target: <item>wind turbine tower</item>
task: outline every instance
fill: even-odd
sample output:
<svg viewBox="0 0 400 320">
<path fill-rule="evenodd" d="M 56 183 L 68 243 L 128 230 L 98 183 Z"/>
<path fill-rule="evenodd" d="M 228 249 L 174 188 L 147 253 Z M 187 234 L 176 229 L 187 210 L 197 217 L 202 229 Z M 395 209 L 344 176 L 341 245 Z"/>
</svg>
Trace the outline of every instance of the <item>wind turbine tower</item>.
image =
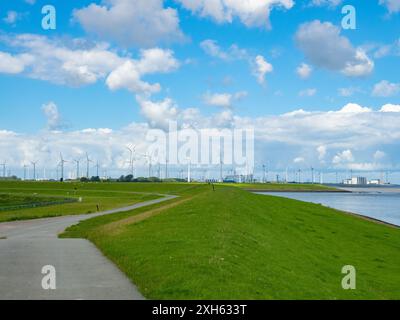
<svg viewBox="0 0 400 320">
<path fill-rule="evenodd" d="M 67 162 L 67 161 L 63 159 L 62 153 L 60 153 L 60 160 L 61 172 L 61 176 L 60 181 L 63 182 L 64 180 L 64 163 Z"/>
<path fill-rule="evenodd" d="M 149 179 L 151 177 L 151 173 L 152 159 L 151 155 L 149 155 L 143 154 L 142 156 L 147 159 L 149 167 L 148 168 L 148 175 Z"/>
<path fill-rule="evenodd" d="M 86 153 L 86 158 L 87 166 L 86 175 L 87 179 L 89 179 L 90 171 L 90 162 L 93 162 L 89 157 L 88 153 Z"/>
<path fill-rule="evenodd" d="M 312 166 L 311 169 L 312 180 L 311 181 L 313 185 L 314 183 L 314 169 Z"/>
<path fill-rule="evenodd" d="M 191 181 L 191 161 L 189 157 L 188 160 L 188 175 L 187 182 L 190 183 Z"/>
<path fill-rule="evenodd" d="M 76 179 L 79 179 L 80 177 L 80 159 L 77 159 L 73 161 L 76 163 Z"/>
<path fill-rule="evenodd" d="M 2 163 L 1 166 L 3 166 L 3 178 L 5 178 L 6 174 L 6 162 Z"/>
<path fill-rule="evenodd" d="M 31 161 L 31 162 L 33 166 L 33 180 L 36 181 L 36 167 L 37 161 Z"/>
<path fill-rule="evenodd" d="M 262 179 L 263 183 L 266 183 L 266 174 L 265 176 L 266 170 L 266 166 L 264 165 L 262 165 L 263 171 L 263 181 Z"/>
<path fill-rule="evenodd" d="M 96 166 L 96 176 L 99 177 L 99 162 L 97 159 Z"/>
<path fill-rule="evenodd" d="M 134 179 L 134 158 L 135 150 L 136 146 L 131 147 L 127 146 L 126 148 L 129 150 L 130 154 L 130 158 L 129 162 L 130 166 L 130 173 Z"/>
<path fill-rule="evenodd" d="M 24 180 L 26 180 L 27 166 L 26 164 L 23 165 L 24 173 Z"/>
</svg>

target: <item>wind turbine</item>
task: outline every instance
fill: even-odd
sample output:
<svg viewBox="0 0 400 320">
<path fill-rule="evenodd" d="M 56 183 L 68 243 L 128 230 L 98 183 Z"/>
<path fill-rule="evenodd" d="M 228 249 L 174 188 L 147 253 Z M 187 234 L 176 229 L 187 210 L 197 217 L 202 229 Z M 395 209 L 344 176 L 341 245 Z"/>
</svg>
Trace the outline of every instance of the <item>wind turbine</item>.
<svg viewBox="0 0 400 320">
<path fill-rule="evenodd" d="M 90 158 L 89 160 L 89 156 L 87 152 L 86 154 L 87 168 L 86 175 L 87 179 L 89 179 L 90 169 L 89 165 L 91 161 L 92 162 L 93 162 Z"/>
<path fill-rule="evenodd" d="M 63 159 L 62 153 L 60 151 L 60 160 L 61 172 L 61 176 L 60 181 L 63 182 L 64 180 L 64 163 L 68 162 L 67 161 Z"/>
<path fill-rule="evenodd" d="M 266 183 L 266 167 L 263 163 L 262 167 L 263 169 L 263 183 Z"/>
<path fill-rule="evenodd" d="M 223 180 L 223 161 L 221 156 L 220 158 L 220 181 L 222 184 Z"/>
<path fill-rule="evenodd" d="M 24 180 L 26 180 L 26 176 L 27 166 L 26 164 L 23 165 L 24 171 Z"/>
<path fill-rule="evenodd" d="M 312 184 L 314 184 L 314 169 L 315 168 L 311 167 L 311 172 L 312 178 L 311 182 L 312 180 Z"/>
<path fill-rule="evenodd" d="M 148 176 L 150 179 L 151 175 L 151 171 L 152 159 L 151 155 L 149 155 L 143 154 L 142 156 L 146 158 L 148 162 L 149 166 L 148 171 Z"/>
<path fill-rule="evenodd" d="M 36 167 L 37 161 L 31 161 L 31 163 L 33 166 L 33 180 L 36 181 Z"/>
<path fill-rule="evenodd" d="M 80 159 L 74 159 L 76 160 L 72 160 L 76 163 L 76 177 L 77 181 L 79 179 L 80 171 Z"/>
<path fill-rule="evenodd" d="M 166 157 L 165 164 L 165 179 L 168 179 L 168 160 Z"/>
<path fill-rule="evenodd" d="M 187 182 L 190 183 L 191 181 L 191 160 L 188 156 L 187 161 L 188 159 L 188 175 Z"/>
<path fill-rule="evenodd" d="M 95 168 L 96 166 L 96 177 L 99 177 L 99 161 L 97 160 L 96 164 Z"/>
<path fill-rule="evenodd" d="M 136 146 L 130 147 L 131 146 L 127 146 L 125 147 L 129 150 L 130 154 L 129 165 L 130 163 L 130 171 L 131 171 L 130 173 L 134 179 L 134 157 Z"/>
<path fill-rule="evenodd" d="M 5 163 L 0 164 L 2 167 L 3 165 L 3 178 L 5 178 L 6 174 L 6 161 L 3 162 Z"/>
</svg>

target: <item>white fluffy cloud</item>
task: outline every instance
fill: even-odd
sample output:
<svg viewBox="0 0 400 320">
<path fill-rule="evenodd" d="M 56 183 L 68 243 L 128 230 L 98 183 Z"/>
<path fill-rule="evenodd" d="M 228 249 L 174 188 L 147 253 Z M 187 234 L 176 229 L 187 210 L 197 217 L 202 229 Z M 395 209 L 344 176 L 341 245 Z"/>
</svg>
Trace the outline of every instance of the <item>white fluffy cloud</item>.
<svg viewBox="0 0 400 320">
<path fill-rule="evenodd" d="M 0 51 L 0 73 L 17 74 L 22 72 L 25 68 L 25 66 L 29 59 L 29 57 L 25 55 L 16 55 L 14 56 L 8 53 Z"/>
<path fill-rule="evenodd" d="M 231 23 L 237 17 L 242 23 L 248 27 L 270 27 L 270 22 L 269 18 L 271 11 L 274 7 L 279 7 L 287 9 L 291 9 L 294 5 L 294 0 L 245 0 L 247 1 L 239 0 L 200 0 L 196 1 L 190 0 L 175 0 L 178 2 L 185 8 L 202 17 L 210 17 L 218 23 Z"/>
<path fill-rule="evenodd" d="M 354 161 L 354 157 L 351 150 L 345 150 L 335 155 L 332 161 L 333 164 L 337 165 Z"/>
<path fill-rule="evenodd" d="M 372 112 L 372 109 L 371 109 L 367 107 L 363 107 L 358 104 L 352 103 L 347 103 L 343 108 L 338 111 L 340 113 L 357 113 Z"/>
<path fill-rule="evenodd" d="M 153 46 L 161 42 L 181 41 L 184 37 L 179 27 L 179 19 L 177 10 L 170 8 L 164 8 L 163 4 L 163 0 L 106 0 L 103 6 L 93 3 L 82 9 L 74 10 L 74 16 L 88 33 L 92 33 L 102 39 L 113 41 L 126 46 Z"/>
<path fill-rule="evenodd" d="M 42 111 L 46 117 L 47 119 L 47 126 L 49 130 L 55 130 L 62 129 L 64 125 L 63 125 L 59 111 L 57 106 L 54 102 L 50 102 L 42 105 Z"/>
<path fill-rule="evenodd" d="M 347 76 L 354 77 L 364 76 L 370 74 L 374 68 L 374 63 L 361 48 L 354 48 L 349 39 L 339 34 L 341 29 L 328 22 L 322 22 L 316 20 L 301 25 L 297 31 L 295 37 L 298 46 L 303 52 L 306 58 L 315 66 L 334 71 L 339 71 Z"/>
<path fill-rule="evenodd" d="M 137 69 L 136 65 L 131 61 L 126 61 L 125 63 L 113 70 L 107 78 L 106 81 L 107 86 L 112 90 L 123 89 L 127 89 L 133 92 L 140 92 L 155 93 L 160 91 L 161 87 L 158 83 L 152 84 L 145 82 L 141 80 L 141 76 Z"/>
<path fill-rule="evenodd" d="M 400 91 L 400 83 L 390 83 L 390 82 L 386 80 L 382 80 L 382 81 L 374 85 L 374 87 L 372 93 L 373 96 L 382 97 L 389 97 L 397 95 Z"/>
<path fill-rule="evenodd" d="M 200 47 L 204 50 L 205 53 L 213 57 L 215 57 L 219 58 L 223 60 L 227 60 L 229 57 L 229 55 L 220 48 L 220 47 L 215 40 L 214 40 L 209 39 L 205 40 L 200 43 Z"/>
<path fill-rule="evenodd" d="M 167 98 L 162 101 L 158 102 L 154 102 L 139 96 L 136 99 L 140 107 L 142 115 L 147 119 L 150 126 L 156 128 L 167 130 L 168 128 L 169 121 L 177 121 L 180 111 L 172 99 Z"/>
<path fill-rule="evenodd" d="M 400 105 L 388 104 L 387 104 L 383 106 L 382 107 L 380 110 L 382 112 L 400 112 Z"/>
<path fill-rule="evenodd" d="M 236 101 L 238 101 L 247 96 L 247 92 L 243 91 L 232 94 L 230 93 L 206 93 L 203 98 L 204 98 L 204 102 L 209 105 L 226 108 L 231 108 Z"/>
<path fill-rule="evenodd" d="M 157 48 L 153 49 L 141 50 L 140 60 L 129 60 L 124 63 L 111 72 L 107 78 L 106 81 L 108 87 L 113 90 L 122 89 L 127 89 L 135 93 L 154 93 L 160 91 L 161 87 L 159 83 L 152 84 L 142 81 L 141 78 L 144 75 L 154 73 L 165 73 L 177 69 L 179 66 L 179 62 L 174 57 L 172 51 Z"/>
<path fill-rule="evenodd" d="M 267 73 L 271 73 L 273 71 L 273 67 L 270 63 L 266 61 L 264 57 L 260 55 L 257 55 L 254 61 L 254 67 L 253 72 L 257 79 L 257 80 L 260 84 L 264 84 L 265 82 L 265 78 Z"/>
<path fill-rule="evenodd" d="M 312 67 L 305 63 L 302 63 L 301 65 L 297 67 L 296 71 L 300 78 L 305 79 L 309 78 L 312 72 Z"/>
<path fill-rule="evenodd" d="M 389 13 L 395 13 L 400 12 L 400 2 L 397 0 L 379 0 L 379 4 L 383 5 L 388 9 Z"/>
<path fill-rule="evenodd" d="M 373 158 L 374 156 L 375 161 L 378 161 L 382 159 L 386 156 L 385 152 L 378 150 L 377 150 L 374 155 Z"/>
<path fill-rule="evenodd" d="M 55 39 L 50 39 L 44 36 L 28 34 L 23 34 L 13 37 L 3 37 L 3 42 L 22 53 L 13 56 L 8 53 L 0 52 L 0 72 L 7 73 L 21 73 L 32 78 L 75 87 L 92 84 L 100 80 L 105 80 L 110 89 L 126 88 L 136 93 L 151 93 L 159 91 L 161 87 L 159 83 L 151 84 L 146 82 L 141 78 L 148 74 L 169 72 L 179 67 L 179 62 L 175 59 L 173 51 L 156 48 L 141 50 L 139 59 L 133 59 L 128 56 L 122 56 L 111 50 L 106 43 L 90 43 L 81 39 L 74 39 L 67 41 L 62 41 Z"/>
</svg>

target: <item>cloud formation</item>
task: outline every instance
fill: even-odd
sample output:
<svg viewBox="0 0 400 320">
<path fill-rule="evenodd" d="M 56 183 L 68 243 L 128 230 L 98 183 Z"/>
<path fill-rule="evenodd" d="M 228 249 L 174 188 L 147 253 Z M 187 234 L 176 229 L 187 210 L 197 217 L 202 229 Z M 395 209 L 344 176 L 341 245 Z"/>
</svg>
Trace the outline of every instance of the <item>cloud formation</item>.
<svg viewBox="0 0 400 320">
<path fill-rule="evenodd" d="M 311 166 L 328 169 L 336 169 L 373 170 L 377 168 L 397 169 L 398 154 L 391 152 L 399 147 L 400 131 L 400 105 L 385 105 L 378 111 L 355 104 L 349 104 L 336 111 L 320 112 L 297 111 L 285 114 L 253 118 L 236 116 L 229 110 L 205 116 L 197 109 L 182 109 L 171 99 L 153 101 L 143 97 L 137 97 L 138 104 L 147 123 L 133 123 L 116 131 L 106 128 L 91 128 L 75 131 L 48 131 L 29 135 L 4 130 L 0 130 L 0 153 L 7 156 L 6 162 L 21 165 L 33 160 L 39 160 L 40 165 L 55 169 L 58 159 L 59 152 L 63 152 L 65 158 L 73 159 L 83 155 L 87 150 L 93 159 L 101 159 L 100 163 L 109 170 L 115 170 L 123 173 L 128 170 L 126 148 L 126 144 L 136 144 L 138 153 L 145 154 L 150 142 L 145 139 L 147 133 L 150 128 L 168 129 L 168 120 L 177 120 L 180 128 L 189 127 L 198 129 L 233 128 L 254 128 L 256 137 L 255 146 L 257 150 L 256 156 L 261 160 L 268 158 L 272 167 L 284 169 L 288 166 L 306 169 Z M 53 104 L 48 104 L 46 111 L 49 117 L 49 124 L 56 124 L 61 117 Z M 279 146 L 279 152 L 275 153 L 276 146 Z"/>
<path fill-rule="evenodd" d="M 113 90 L 124 88 L 136 93 L 145 93 L 149 94 L 160 91 L 161 85 L 157 83 L 153 84 L 144 81 L 142 77 L 148 74 L 165 73 L 175 70 L 179 67 L 179 62 L 175 59 L 172 51 L 158 48 L 146 49 L 141 50 L 138 59 L 134 59 L 129 56 L 121 55 L 110 49 L 107 43 L 91 43 L 82 39 L 73 39 L 67 40 L 51 39 L 44 36 L 29 34 L 21 34 L 14 37 L 10 36 L 3 36 L 0 40 L 14 50 L 20 51 L 20 53 L 12 55 L 6 52 L 0 52 L 0 72 L 7 73 L 22 74 L 31 78 L 74 87 L 78 87 L 93 84 L 100 80 L 105 80 L 108 87 Z"/>
<path fill-rule="evenodd" d="M 359 77 L 371 74 L 374 69 L 374 63 L 367 55 L 363 49 L 354 47 L 348 39 L 340 34 L 341 29 L 329 22 L 323 22 L 317 20 L 300 25 L 296 33 L 295 38 L 297 45 L 301 50 L 309 62 L 318 67 L 333 71 L 337 71 L 349 77 Z"/>
<path fill-rule="evenodd" d="M 135 93 L 147 93 L 149 94 L 159 92 L 161 89 L 161 85 L 157 83 L 153 84 L 148 83 L 141 80 L 143 75 L 155 73 L 166 73 L 175 70 L 179 67 L 179 62 L 175 59 L 172 50 L 165 50 L 157 48 L 143 50 L 141 51 L 139 60 L 128 60 L 112 71 L 108 76 L 106 80 L 106 83 L 109 88 L 113 90 L 122 89 L 126 89 Z"/>
<path fill-rule="evenodd" d="M 254 61 L 253 75 L 256 77 L 259 84 L 264 84 L 265 82 L 265 78 L 267 73 L 271 73 L 273 70 L 273 66 L 261 55 L 257 55 Z"/>
<path fill-rule="evenodd" d="M 209 105 L 214 106 L 226 108 L 232 108 L 235 102 L 240 100 L 247 96 L 247 92 L 243 91 L 240 92 L 237 92 L 233 94 L 231 93 L 206 93 L 203 97 L 205 103 Z"/>
<path fill-rule="evenodd" d="M 277 7 L 289 10 L 294 6 L 294 0 L 227 0 L 200 0 L 196 1 L 190 0 L 175 0 L 182 5 L 182 7 L 201 17 L 209 17 L 218 23 L 232 23 L 236 18 L 246 26 L 249 27 L 259 27 L 270 28 L 270 14 L 273 8 Z"/>
<path fill-rule="evenodd" d="M 373 96 L 380 97 L 389 97 L 394 96 L 400 93 L 400 83 L 391 83 L 387 80 L 383 80 L 378 83 L 375 84 L 372 93 Z"/>
<path fill-rule="evenodd" d="M 42 106 L 42 111 L 45 116 L 46 116 L 47 120 L 47 128 L 50 130 L 56 130 L 63 129 L 65 126 L 62 121 L 61 118 L 57 105 L 53 102 L 48 102 L 50 103 L 44 104 Z"/>
<path fill-rule="evenodd" d="M 160 43 L 182 41 L 184 37 L 179 25 L 179 18 L 177 10 L 170 8 L 164 8 L 164 4 L 163 0 L 106 0 L 103 6 L 93 3 L 84 8 L 74 11 L 73 16 L 82 26 L 86 32 L 93 34 L 103 40 L 112 41 L 125 46 L 148 47 L 156 45 Z"/>
<path fill-rule="evenodd" d="M 308 79 L 310 76 L 312 72 L 312 67 L 305 63 L 302 63 L 301 65 L 297 67 L 296 72 L 300 78 L 304 79 Z"/>
<path fill-rule="evenodd" d="M 206 39 L 200 43 L 201 49 L 208 55 L 212 57 L 227 61 L 239 60 L 244 59 L 248 59 L 249 56 L 246 50 L 239 48 L 236 44 L 232 44 L 227 50 L 222 49 L 216 41 L 211 39 Z"/>
</svg>

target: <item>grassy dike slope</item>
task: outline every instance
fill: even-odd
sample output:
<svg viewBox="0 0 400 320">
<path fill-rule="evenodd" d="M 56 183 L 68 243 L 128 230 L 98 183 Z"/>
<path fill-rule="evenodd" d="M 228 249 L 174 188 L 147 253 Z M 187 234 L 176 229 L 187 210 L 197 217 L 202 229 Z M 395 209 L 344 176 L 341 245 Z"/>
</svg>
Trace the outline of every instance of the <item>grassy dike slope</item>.
<svg viewBox="0 0 400 320">
<path fill-rule="evenodd" d="M 274 191 L 281 192 L 281 191 L 288 192 L 305 192 L 309 191 L 316 192 L 345 192 L 339 189 L 319 184 L 301 184 L 287 183 L 289 184 L 281 183 L 256 183 L 252 184 L 248 183 L 244 183 L 242 184 L 231 184 L 231 186 L 236 186 L 244 190 L 274 192 Z"/>
<path fill-rule="evenodd" d="M 199 186 L 182 197 L 169 203 L 122 214 L 118 214 L 91 219 L 69 229 L 63 237 L 84 237 L 95 243 L 105 255 L 115 262 L 138 287 L 145 297 L 152 299 L 360 299 L 400 299 L 400 230 L 368 221 L 317 205 L 283 198 L 252 194 L 237 188 L 217 186 L 214 193 L 210 186 Z M 341 288 L 342 266 L 351 264 L 357 268 L 357 290 L 346 291 Z M 164 206 L 164 210 L 153 210 Z"/>
</svg>

